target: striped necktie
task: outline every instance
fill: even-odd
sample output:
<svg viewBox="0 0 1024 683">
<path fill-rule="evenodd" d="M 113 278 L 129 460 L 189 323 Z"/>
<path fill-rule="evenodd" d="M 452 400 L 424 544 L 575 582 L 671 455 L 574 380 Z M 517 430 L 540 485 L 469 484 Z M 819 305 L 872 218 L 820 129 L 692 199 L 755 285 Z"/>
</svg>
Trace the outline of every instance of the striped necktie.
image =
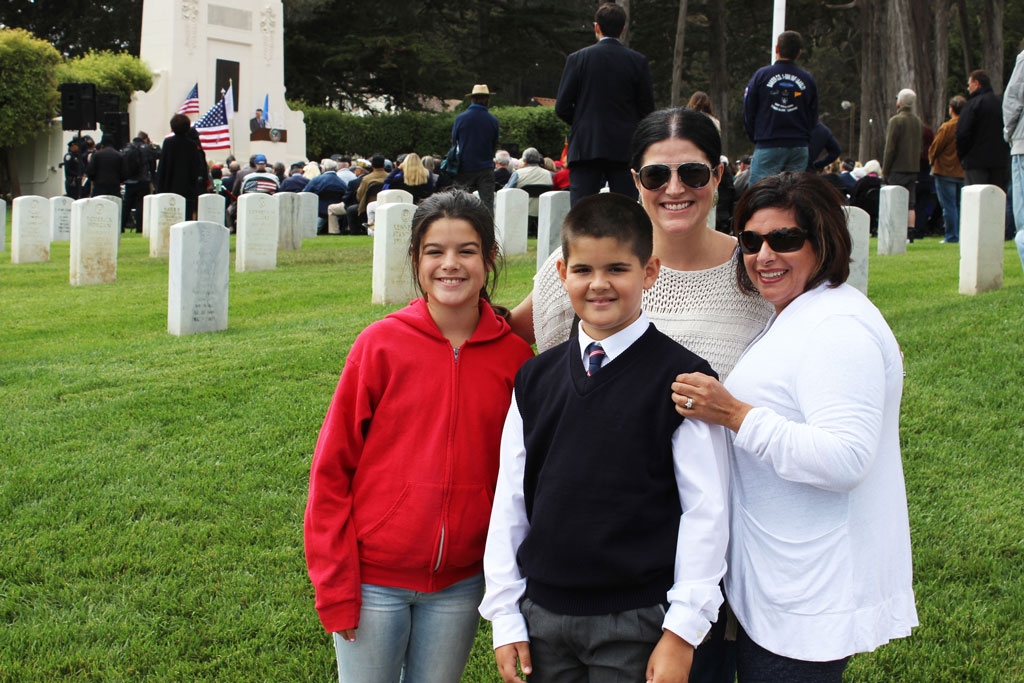
<svg viewBox="0 0 1024 683">
<path fill-rule="evenodd" d="M 593 342 L 586 347 L 587 364 L 588 368 L 587 373 L 590 377 L 599 370 L 605 357 L 605 353 L 599 342 Z"/>
</svg>

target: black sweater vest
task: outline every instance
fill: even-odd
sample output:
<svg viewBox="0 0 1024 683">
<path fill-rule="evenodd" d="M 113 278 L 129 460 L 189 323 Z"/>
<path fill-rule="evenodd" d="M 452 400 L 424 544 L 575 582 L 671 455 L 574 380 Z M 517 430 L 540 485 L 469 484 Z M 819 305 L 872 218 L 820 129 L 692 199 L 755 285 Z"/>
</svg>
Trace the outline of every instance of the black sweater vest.
<svg viewBox="0 0 1024 683">
<path fill-rule="evenodd" d="M 525 447 L 524 498 L 530 529 L 516 555 L 527 582 L 526 596 L 554 613 L 573 615 L 609 614 L 666 602 L 666 594 L 673 582 L 677 535 L 681 511 L 673 466 L 671 438 L 683 419 L 673 408 L 670 385 L 678 373 L 699 372 L 715 375 L 708 363 L 651 326 L 628 349 L 589 378 L 583 368 L 577 337 L 529 360 L 517 373 L 515 389 L 517 404 L 522 415 Z"/>
</svg>

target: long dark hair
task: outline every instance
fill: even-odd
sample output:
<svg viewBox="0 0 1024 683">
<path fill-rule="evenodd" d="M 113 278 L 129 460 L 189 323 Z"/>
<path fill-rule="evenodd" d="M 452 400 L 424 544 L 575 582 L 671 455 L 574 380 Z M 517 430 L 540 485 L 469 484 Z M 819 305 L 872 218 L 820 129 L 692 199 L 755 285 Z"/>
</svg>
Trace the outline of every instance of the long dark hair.
<svg viewBox="0 0 1024 683">
<path fill-rule="evenodd" d="M 768 176 L 749 188 L 739 200 L 734 213 L 734 232 L 738 236 L 755 212 L 767 208 L 788 209 L 794 212 L 798 226 L 807 231 L 809 241 L 816 256 L 816 270 L 805 285 L 806 292 L 826 280 L 830 287 L 837 287 L 848 279 L 852 243 L 842 206 L 844 202 L 833 185 L 817 174 L 784 172 L 777 175 Z M 758 292 L 746 271 L 743 258 L 737 259 L 737 283 L 742 291 L 752 294 Z"/>
<path fill-rule="evenodd" d="M 415 285 L 420 294 L 426 296 L 419 284 L 418 258 L 423 238 L 430 226 L 436 221 L 443 218 L 464 220 L 471 225 L 480 238 L 481 244 L 481 253 L 487 273 L 487 278 L 479 296 L 490 304 L 496 286 L 499 272 L 503 260 L 496 240 L 493 217 L 481 200 L 473 195 L 460 190 L 450 190 L 436 193 L 423 200 L 419 205 L 413 217 L 409 251 Z M 507 310 L 495 307 L 495 311 L 507 318 Z"/>
</svg>

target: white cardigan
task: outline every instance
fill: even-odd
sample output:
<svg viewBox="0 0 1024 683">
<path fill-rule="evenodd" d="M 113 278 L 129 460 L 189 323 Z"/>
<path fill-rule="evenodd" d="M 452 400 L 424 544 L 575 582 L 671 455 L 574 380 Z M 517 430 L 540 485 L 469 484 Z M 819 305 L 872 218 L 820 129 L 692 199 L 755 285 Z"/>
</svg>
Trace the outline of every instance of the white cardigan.
<svg viewBox="0 0 1024 683">
<path fill-rule="evenodd" d="M 724 384 L 735 397 L 754 406 L 731 441 L 731 524 L 725 593 L 738 619 L 753 641 L 778 655 L 809 661 L 828 661 L 874 649 L 894 638 L 907 636 L 918 623 L 914 602 L 909 524 L 899 441 L 899 414 L 903 380 L 902 357 L 896 340 L 878 309 L 856 289 L 845 284 L 833 289 L 822 285 L 799 296 L 766 326 L 740 359 Z"/>
</svg>

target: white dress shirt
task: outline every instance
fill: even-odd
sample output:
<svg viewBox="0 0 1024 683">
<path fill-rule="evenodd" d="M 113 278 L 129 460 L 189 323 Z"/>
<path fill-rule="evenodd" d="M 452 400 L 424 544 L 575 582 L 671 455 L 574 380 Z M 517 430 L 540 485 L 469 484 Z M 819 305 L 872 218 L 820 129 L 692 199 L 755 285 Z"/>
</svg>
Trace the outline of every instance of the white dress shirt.
<svg viewBox="0 0 1024 683">
<path fill-rule="evenodd" d="M 702 641 L 723 600 L 718 584 L 725 572 L 725 554 L 728 542 L 727 490 L 728 486 L 727 449 L 724 428 L 686 418 L 672 435 L 674 472 L 682 510 L 677 539 L 673 585 L 666 595 L 670 605 L 662 626 L 695 646 Z M 515 555 L 530 529 L 525 509 L 523 481 L 526 457 L 522 419 L 514 393 L 501 439 L 500 467 L 484 557 L 486 593 L 479 610 L 482 616 L 493 623 L 493 647 L 529 640 L 526 623 L 518 605 L 525 593 L 527 579 L 521 575 Z M 650 323 L 641 311 L 640 317 L 626 328 L 600 341 L 605 354 L 602 366 L 611 363 L 646 331 Z M 593 340 L 581 328 L 578 341 L 581 364 L 587 366 L 585 349 Z M 667 370 L 665 382 L 665 400 L 670 401 L 670 385 L 674 378 Z"/>
</svg>

